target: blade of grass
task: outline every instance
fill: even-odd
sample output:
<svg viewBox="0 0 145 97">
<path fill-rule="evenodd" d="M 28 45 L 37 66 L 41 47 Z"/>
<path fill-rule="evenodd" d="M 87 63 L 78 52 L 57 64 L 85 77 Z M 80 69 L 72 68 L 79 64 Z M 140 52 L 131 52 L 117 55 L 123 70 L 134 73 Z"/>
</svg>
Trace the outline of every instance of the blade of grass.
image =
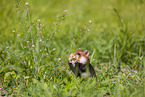
<svg viewBox="0 0 145 97">
<path fill-rule="evenodd" d="M 47 53 L 49 57 L 51 62 L 53 62 L 50 56 L 50 54 L 48 48 L 46 46 Z"/>
</svg>

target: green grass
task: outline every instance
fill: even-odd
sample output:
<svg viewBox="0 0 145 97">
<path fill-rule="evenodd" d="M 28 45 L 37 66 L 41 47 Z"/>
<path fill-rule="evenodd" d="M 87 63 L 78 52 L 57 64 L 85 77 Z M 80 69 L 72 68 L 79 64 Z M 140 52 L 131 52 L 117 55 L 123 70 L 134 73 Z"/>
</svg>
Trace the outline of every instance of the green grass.
<svg viewBox="0 0 145 97">
<path fill-rule="evenodd" d="M 91 0 L 84 0 L 36 0 L 1 0 L 0 7 L 0 78 L 0 96 L 36 96 L 45 97 L 68 96 L 91 97 L 103 97 L 107 96 L 116 97 L 143 97 L 145 93 L 145 57 L 144 59 L 145 51 L 145 15 L 144 11 L 145 7 L 145 2 L 142 0 Z M 69 69 L 68 60 L 70 54 L 77 51 L 78 47 L 89 51 L 90 55 L 89 55 L 91 62 L 95 69 L 97 78 L 76 78 Z"/>
</svg>

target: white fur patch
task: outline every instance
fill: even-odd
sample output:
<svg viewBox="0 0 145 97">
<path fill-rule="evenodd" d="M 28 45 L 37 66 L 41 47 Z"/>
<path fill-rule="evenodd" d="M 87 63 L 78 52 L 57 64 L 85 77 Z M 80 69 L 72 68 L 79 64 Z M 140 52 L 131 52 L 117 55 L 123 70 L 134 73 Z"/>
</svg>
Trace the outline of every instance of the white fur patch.
<svg viewBox="0 0 145 97">
<path fill-rule="evenodd" d="M 78 61 L 79 63 L 86 64 L 87 63 L 87 59 L 86 58 L 82 56 Z"/>
<path fill-rule="evenodd" d="M 72 53 L 71 55 L 70 53 L 69 62 L 70 63 L 72 63 L 75 68 L 75 64 L 77 61 L 76 56 Z"/>
</svg>

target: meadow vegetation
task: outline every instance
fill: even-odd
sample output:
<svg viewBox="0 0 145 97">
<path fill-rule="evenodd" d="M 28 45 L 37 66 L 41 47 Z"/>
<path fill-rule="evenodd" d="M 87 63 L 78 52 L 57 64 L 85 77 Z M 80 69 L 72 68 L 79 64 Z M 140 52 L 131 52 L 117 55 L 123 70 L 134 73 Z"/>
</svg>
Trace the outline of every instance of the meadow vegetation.
<svg viewBox="0 0 145 97">
<path fill-rule="evenodd" d="M 52 97 L 74 96 L 85 97 L 108 97 L 106 96 L 115 97 L 143 97 L 145 93 L 145 39 L 145 4 L 144 0 L 60 0 L 0 0 L 0 96 L 15 96 Z M 88 50 L 90 54 L 89 57 L 92 65 L 94 66 L 97 78 L 76 78 L 69 69 L 68 60 L 70 54 L 77 51 L 78 48 L 82 48 L 82 50 Z"/>
</svg>

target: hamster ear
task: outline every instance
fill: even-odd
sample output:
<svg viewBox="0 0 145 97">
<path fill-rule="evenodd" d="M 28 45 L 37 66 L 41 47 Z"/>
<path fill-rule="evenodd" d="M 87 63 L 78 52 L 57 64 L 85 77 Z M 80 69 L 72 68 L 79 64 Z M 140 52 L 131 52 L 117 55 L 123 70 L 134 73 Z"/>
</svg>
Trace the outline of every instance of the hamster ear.
<svg viewBox="0 0 145 97">
<path fill-rule="evenodd" d="M 80 47 L 77 52 L 81 52 L 82 51 Z"/>
<path fill-rule="evenodd" d="M 83 52 L 85 53 L 84 54 L 87 56 L 89 55 L 89 51 L 87 50 Z"/>
</svg>

